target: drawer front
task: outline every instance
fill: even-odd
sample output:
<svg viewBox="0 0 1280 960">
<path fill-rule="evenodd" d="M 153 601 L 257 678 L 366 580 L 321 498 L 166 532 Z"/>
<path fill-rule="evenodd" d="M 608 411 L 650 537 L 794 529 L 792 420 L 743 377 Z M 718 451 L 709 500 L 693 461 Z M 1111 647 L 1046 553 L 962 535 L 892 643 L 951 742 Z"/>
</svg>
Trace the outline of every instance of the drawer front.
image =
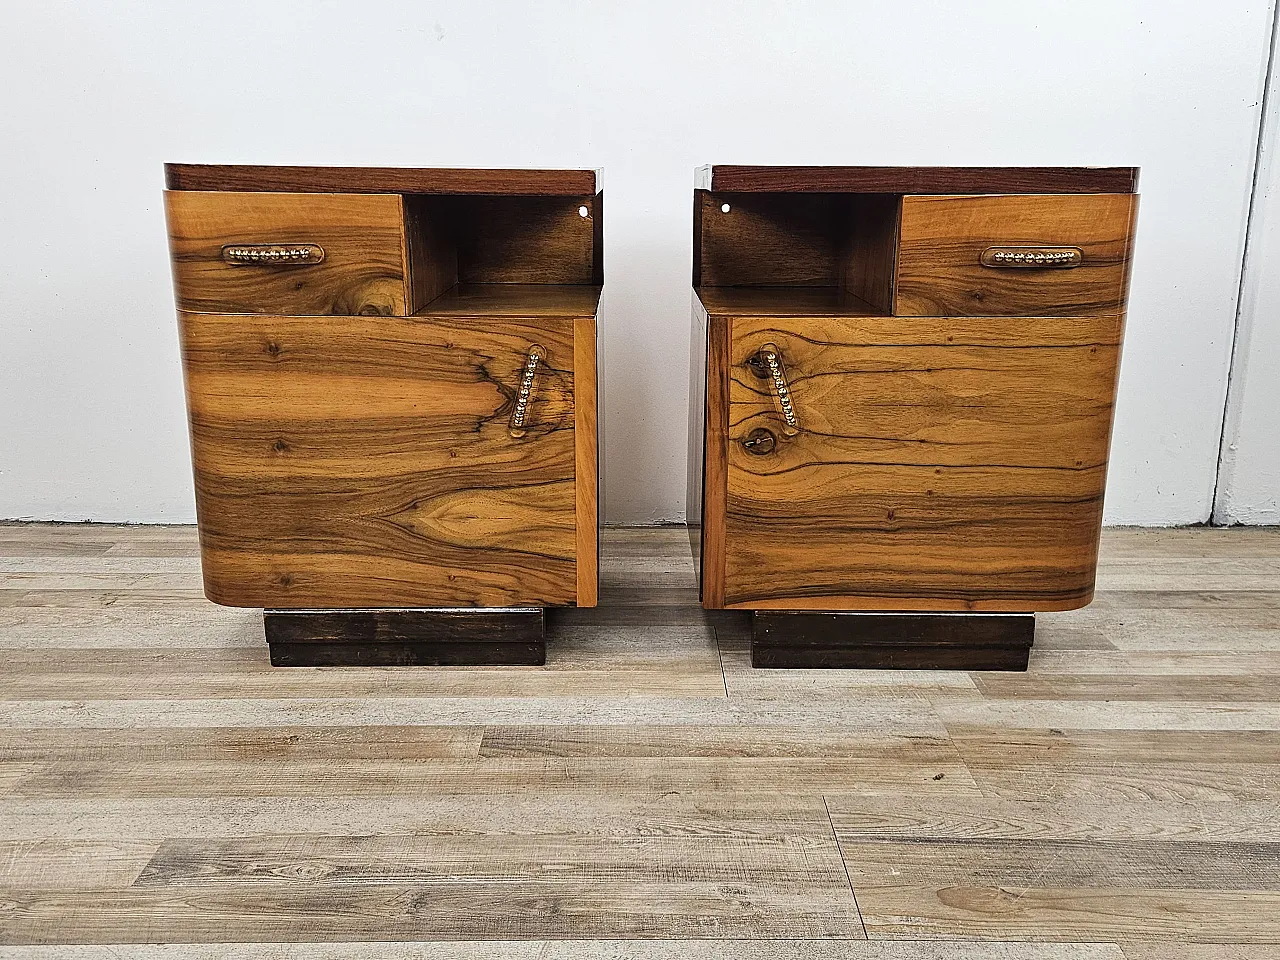
<svg viewBox="0 0 1280 960">
<path fill-rule="evenodd" d="M 1137 198 L 1133 195 L 1089 195 L 965 196 L 907 196 L 903 200 L 895 292 L 895 313 L 901 316 L 1035 316 L 1096 315 L 1122 312 L 1126 295 L 1131 241 Z"/>
<path fill-rule="evenodd" d="M 181 319 L 205 588 L 211 600 L 233 606 L 285 608 L 511 606 L 565 605 L 575 603 L 575 345 L 572 319 L 301 318 L 187 313 Z M 529 389 L 523 424 L 512 423 L 516 402 L 526 379 Z M 526 378 L 530 348 L 540 345 L 543 358 Z"/>
<path fill-rule="evenodd" d="M 891 318 L 733 319 L 730 346 L 724 594 L 726 605 L 746 608 L 1024 611 L 1068 609 L 1084 605 L 1092 596 L 1121 334 L 1121 319 L 1111 318 L 1028 318 L 1014 327 L 1001 318 L 938 318 L 905 325 Z M 760 354 L 772 349 L 790 401 L 791 425 Z"/>
<path fill-rule="evenodd" d="M 180 311 L 304 315 L 406 315 L 406 251 L 401 197 L 394 195 L 293 194 L 168 191 L 166 201 L 176 297 Z"/>
</svg>

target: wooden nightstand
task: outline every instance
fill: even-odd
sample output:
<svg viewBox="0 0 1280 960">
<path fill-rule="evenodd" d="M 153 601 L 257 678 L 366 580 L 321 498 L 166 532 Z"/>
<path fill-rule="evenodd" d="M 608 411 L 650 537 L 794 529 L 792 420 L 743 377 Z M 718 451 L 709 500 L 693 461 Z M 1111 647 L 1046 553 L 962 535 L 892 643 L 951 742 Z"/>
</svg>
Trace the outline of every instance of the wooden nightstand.
<svg viewBox="0 0 1280 960">
<path fill-rule="evenodd" d="M 713 166 L 698 170 L 694 200 L 694 283 L 689 515 L 704 607 L 753 611 L 753 662 L 757 665 L 1025 669 L 1037 612 L 1080 608 L 1092 598 L 1137 205 L 1135 168 L 909 168 Z"/>
<path fill-rule="evenodd" d="M 545 171 L 206 166 L 168 164 L 166 203 L 187 390 L 205 592 L 219 604 L 263 608 L 274 664 L 542 663 L 545 657 L 543 607 L 596 605 L 598 508 L 596 313 L 603 282 L 602 239 L 603 197 L 594 171 Z"/>
</svg>

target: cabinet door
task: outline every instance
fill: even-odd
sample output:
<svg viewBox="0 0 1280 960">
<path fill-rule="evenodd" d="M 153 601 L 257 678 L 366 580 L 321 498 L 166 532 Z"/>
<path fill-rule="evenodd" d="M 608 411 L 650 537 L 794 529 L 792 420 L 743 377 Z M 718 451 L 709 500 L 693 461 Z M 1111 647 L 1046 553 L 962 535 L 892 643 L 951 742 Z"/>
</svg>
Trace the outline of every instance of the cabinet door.
<svg viewBox="0 0 1280 960">
<path fill-rule="evenodd" d="M 182 314 L 181 321 L 206 592 L 211 599 L 228 605 L 297 608 L 563 605 L 575 603 L 575 349 L 573 319 L 301 317 Z M 512 430 L 513 411 L 533 345 L 542 347 L 542 359 L 533 372 L 523 428 Z"/>
<path fill-rule="evenodd" d="M 1092 596 L 1122 324 L 1120 318 L 733 318 L 730 339 L 724 604 L 743 608 L 1026 611 L 1067 609 L 1085 605 Z M 768 371 L 755 359 L 767 344 L 774 350 L 791 399 L 794 427 L 789 428 Z"/>
</svg>

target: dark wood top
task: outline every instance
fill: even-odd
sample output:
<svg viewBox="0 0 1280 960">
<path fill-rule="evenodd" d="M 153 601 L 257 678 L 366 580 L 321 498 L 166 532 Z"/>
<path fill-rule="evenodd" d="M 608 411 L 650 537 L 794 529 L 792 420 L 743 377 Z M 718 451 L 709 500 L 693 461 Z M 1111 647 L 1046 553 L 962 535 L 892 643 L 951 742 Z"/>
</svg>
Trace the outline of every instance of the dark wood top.
<svg viewBox="0 0 1280 960">
<path fill-rule="evenodd" d="M 757 166 L 709 165 L 698 168 L 695 175 L 695 189 L 723 192 L 829 192 L 914 194 L 1061 193 L 1137 193 L 1139 167 L 909 167 L 833 166 Z"/>
<path fill-rule="evenodd" d="M 599 172 L 594 170 L 537 170 L 503 169 L 344 167 L 179 164 L 168 162 L 165 166 L 166 186 L 172 190 L 227 191 L 517 195 L 557 195 L 580 196 L 595 195 L 601 188 Z"/>
</svg>

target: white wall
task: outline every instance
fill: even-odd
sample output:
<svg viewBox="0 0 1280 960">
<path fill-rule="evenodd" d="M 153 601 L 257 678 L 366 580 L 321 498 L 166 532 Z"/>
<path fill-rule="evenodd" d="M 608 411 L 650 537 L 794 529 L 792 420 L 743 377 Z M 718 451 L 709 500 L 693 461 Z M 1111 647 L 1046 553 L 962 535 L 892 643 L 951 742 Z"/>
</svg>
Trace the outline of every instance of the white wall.
<svg viewBox="0 0 1280 960">
<path fill-rule="evenodd" d="M 190 520 L 193 510 L 160 197 L 162 161 L 434 165 L 603 166 L 607 169 L 606 328 L 603 333 L 608 519 L 616 523 L 679 519 L 683 509 L 692 169 L 699 163 L 1139 164 L 1144 195 L 1107 513 L 1112 522 L 1177 523 L 1206 519 L 1211 505 L 1270 16 L 1268 2 L 1159 0 L 908 2 L 565 3 L 379 2 L 164 4 L 6 3 L 0 44 L 0 517 L 162 521 Z"/>
<path fill-rule="evenodd" d="M 1280 76 L 1273 54 L 1254 195 L 1241 290 L 1237 335 L 1214 516 L 1215 523 L 1280 524 Z"/>
</svg>

